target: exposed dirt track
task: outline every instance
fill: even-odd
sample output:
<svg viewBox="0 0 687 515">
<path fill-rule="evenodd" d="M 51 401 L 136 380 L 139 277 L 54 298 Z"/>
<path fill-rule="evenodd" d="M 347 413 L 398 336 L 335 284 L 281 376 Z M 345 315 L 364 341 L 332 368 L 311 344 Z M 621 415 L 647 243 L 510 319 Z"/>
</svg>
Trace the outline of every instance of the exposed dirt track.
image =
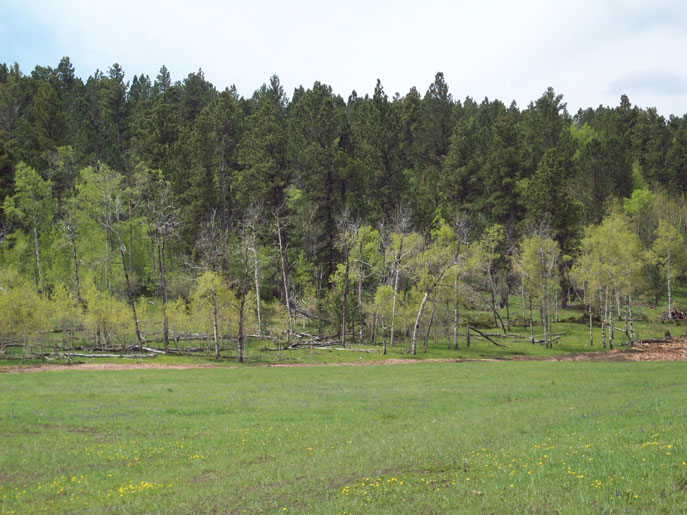
<svg viewBox="0 0 687 515">
<path fill-rule="evenodd" d="M 687 339 L 682 338 L 666 343 L 649 343 L 637 344 L 631 348 L 626 347 L 603 353 L 584 353 L 558 357 L 559 361 L 687 361 Z"/>
<path fill-rule="evenodd" d="M 668 343 L 652 343 L 638 344 L 631 348 L 626 347 L 606 352 L 591 352 L 547 357 L 529 356 L 512 356 L 500 358 L 468 359 L 453 358 L 439 359 L 392 359 L 373 361 L 364 361 L 340 363 L 274 363 L 255 365 L 256 366 L 284 368 L 289 367 L 355 366 L 390 365 L 399 365 L 417 363 L 456 362 L 491 362 L 514 361 L 589 361 L 612 362 L 647 361 L 687 361 L 687 339 L 676 339 Z M 56 364 L 40 364 L 21 366 L 0 367 L 0 373 L 9 373 L 72 370 L 131 370 L 164 369 L 179 370 L 205 368 L 236 368 L 236 365 L 230 366 L 209 363 L 203 364 L 167 364 L 145 363 L 85 363 L 72 365 Z"/>
<path fill-rule="evenodd" d="M 59 364 L 38 364 L 14 366 L 0 368 L 0 373 L 4 372 L 9 373 L 74 370 L 96 371 L 107 370 L 127 370 L 150 369 L 174 369 L 179 370 L 184 369 L 207 368 L 214 368 L 219 366 L 211 363 L 205 364 L 167 364 L 145 363 L 78 363 L 73 365 Z"/>
</svg>

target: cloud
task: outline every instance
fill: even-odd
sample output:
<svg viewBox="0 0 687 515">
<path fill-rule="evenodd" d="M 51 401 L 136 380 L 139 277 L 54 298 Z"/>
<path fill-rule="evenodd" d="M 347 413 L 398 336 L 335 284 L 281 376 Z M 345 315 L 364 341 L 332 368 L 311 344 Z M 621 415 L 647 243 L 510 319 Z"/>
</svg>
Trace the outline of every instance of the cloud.
<svg viewBox="0 0 687 515">
<path fill-rule="evenodd" d="M 635 72 L 622 75 L 614 80 L 610 85 L 609 89 L 612 93 L 619 94 L 647 94 L 660 96 L 667 95 L 684 95 L 687 91 L 687 79 L 683 76 L 661 69 L 654 69 Z"/>
<path fill-rule="evenodd" d="M 687 6 L 684 2 L 672 0 L 654 0 L 650 2 L 643 0 L 608 0 L 607 6 L 612 13 L 616 25 L 621 25 L 634 32 L 649 31 L 658 28 L 665 30 L 675 30 L 683 32 L 687 32 Z"/>
</svg>

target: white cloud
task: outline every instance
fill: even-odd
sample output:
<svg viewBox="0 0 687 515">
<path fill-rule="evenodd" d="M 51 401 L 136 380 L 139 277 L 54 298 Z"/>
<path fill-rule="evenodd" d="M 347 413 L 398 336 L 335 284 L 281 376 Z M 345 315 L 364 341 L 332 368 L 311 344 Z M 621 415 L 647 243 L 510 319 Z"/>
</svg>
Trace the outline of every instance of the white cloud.
<svg viewBox="0 0 687 515">
<path fill-rule="evenodd" d="M 678 75 L 665 70 L 653 69 L 624 75 L 615 80 L 611 85 L 611 90 L 617 93 L 621 93 L 626 92 L 631 93 L 669 95 L 681 95 L 687 93 L 687 79 L 683 76 Z"/>
</svg>

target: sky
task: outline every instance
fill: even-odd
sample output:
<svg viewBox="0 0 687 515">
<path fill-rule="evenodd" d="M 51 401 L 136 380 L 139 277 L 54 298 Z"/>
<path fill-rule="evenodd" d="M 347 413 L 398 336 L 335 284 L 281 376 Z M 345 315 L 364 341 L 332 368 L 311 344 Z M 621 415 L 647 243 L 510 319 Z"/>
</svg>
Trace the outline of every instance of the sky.
<svg viewBox="0 0 687 515">
<path fill-rule="evenodd" d="M 641 107 L 656 107 L 661 115 L 687 114 L 687 2 L 679 0 L 476 0 L 468 1 L 416 0 L 352 0 L 332 2 L 325 0 L 193 0 L 118 0 L 114 1 L 74 0 L 2 0 L 0 7 L 0 62 L 17 63 L 27 75 L 36 65 L 56 67 L 63 56 L 69 56 L 79 76 L 85 79 L 97 69 L 105 71 L 115 62 L 122 66 L 128 80 L 145 72 L 153 80 L 164 63 L 175 81 L 201 69 L 218 90 L 235 84 L 240 94 L 246 97 L 277 73 L 289 97 L 297 86 L 310 87 L 316 80 L 328 84 L 346 99 L 354 89 L 360 95 L 371 93 L 378 78 L 388 95 L 406 94 L 413 85 L 423 94 L 439 70 L 443 72 L 453 98 L 515 100 L 521 108 L 540 97 L 549 85 L 563 95 L 572 114 L 580 108 L 618 105 L 622 94 Z"/>
</svg>

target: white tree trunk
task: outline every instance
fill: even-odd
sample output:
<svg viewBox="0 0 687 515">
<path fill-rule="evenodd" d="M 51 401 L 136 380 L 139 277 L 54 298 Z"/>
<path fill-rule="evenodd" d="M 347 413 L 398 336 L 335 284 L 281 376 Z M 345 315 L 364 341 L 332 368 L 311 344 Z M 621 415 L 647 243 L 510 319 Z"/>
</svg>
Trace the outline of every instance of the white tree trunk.
<svg viewBox="0 0 687 515">
<path fill-rule="evenodd" d="M 547 282 L 545 279 L 544 284 L 544 297 L 542 306 L 543 308 L 543 313 L 544 317 L 542 322 L 544 327 L 544 336 L 545 348 L 549 348 L 549 318 L 548 307 L 549 309 L 548 302 L 548 293 Z"/>
<path fill-rule="evenodd" d="M 668 301 L 668 316 L 669 320 L 672 320 L 672 296 L 671 283 L 671 279 L 670 260 L 668 261 L 667 272 L 667 279 Z"/>
<path fill-rule="evenodd" d="M 218 307 L 216 295 L 213 295 L 213 333 L 215 348 L 215 358 L 218 359 L 220 358 L 219 331 L 218 328 Z"/>
<path fill-rule="evenodd" d="M 635 338 L 633 319 L 632 303 L 632 299 L 631 294 L 629 294 L 628 299 L 629 318 L 630 326 L 630 340 L 631 344 L 634 344 Z"/>
<path fill-rule="evenodd" d="M 258 335 L 262 335 L 263 329 L 262 318 L 261 305 L 260 284 L 259 267 L 259 263 L 257 249 L 257 244 L 254 237 L 253 245 L 252 249 L 254 264 L 254 279 L 256 295 L 257 312 L 258 330 Z"/>
<path fill-rule="evenodd" d="M 614 346 L 613 347 L 614 337 L 614 317 L 610 315 L 609 320 L 609 349 L 613 350 Z M 608 296 L 608 292 L 607 290 L 607 294 Z"/>
<path fill-rule="evenodd" d="M 530 327 L 531 339 L 531 343 L 533 344 L 535 343 L 535 339 L 533 321 L 533 317 L 532 302 L 531 295 L 529 298 L 529 319 Z"/>
<path fill-rule="evenodd" d="M 404 239 L 402 234 L 399 246 L 399 250 L 396 256 L 394 267 L 395 267 L 392 303 L 392 308 L 390 341 L 389 346 L 394 347 L 395 331 L 395 326 L 397 295 L 399 286 L 400 266 L 401 255 L 403 247 Z"/>
<path fill-rule="evenodd" d="M 521 288 L 522 308 L 522 314 L 523 324 L 526 319 L 526 313 L 525 298 L 524 281 L 525 280 L 521 279 Z"/>
<path fill-rule="evenodd" d="M 607 346 L 606 320 L 607 318 L 607 301 L 604 297 L 603 293 L 600 291 L 600 308 L 599 306 L 601 317 L 602 344 L 604 350 Z"/>
<path fill-rule="evenodd" d="M 286 256 L 286 251 L 282 236 L 282 227 L 279 218 L 277 218 L 277 231 L 280 254 L 283 286 L 285 294 L 285 301 L 287 310 L 288 324 L 287 342 L 290 342 L 291 338 L 295 333 L 294 321 L 292 314 L 290 294 L 289 290 L 288 271 L 288 266 Z"/>
<path fill-rule="evenodd" d="M 417 334 L 420 321 L 425 308 L 426 302 L 429 296 L 429 292 L 425 292 L 418 311 L 414 325 L 412 340 L 411 353 L 412 355 L 416 355 L 417 345 Z"/>
<path fill-rule="evenodd" d="M 32 229 L 33 234 L 35 255 L 36 261 L 38 281 L 39 289 L 41 293 L 44 293 L 44 288 L 42 270 L 41 263 L 39 242 L 38 237 L 37 225 L 38 224 L 34 223 Z"/>
</svg>

